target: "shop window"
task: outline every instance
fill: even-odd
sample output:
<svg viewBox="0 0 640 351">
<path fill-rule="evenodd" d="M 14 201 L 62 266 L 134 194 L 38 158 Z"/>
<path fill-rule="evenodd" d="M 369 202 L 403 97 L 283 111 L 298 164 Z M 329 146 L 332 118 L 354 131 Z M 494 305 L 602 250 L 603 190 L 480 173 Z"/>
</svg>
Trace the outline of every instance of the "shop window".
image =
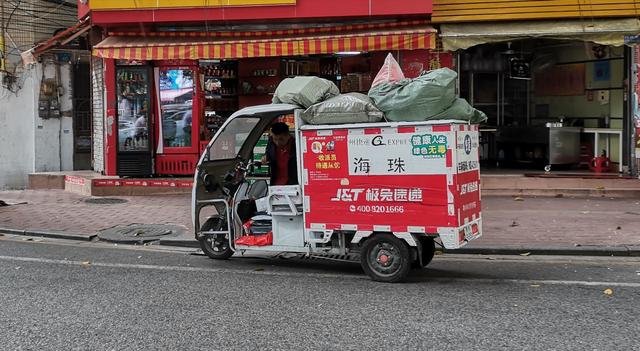
<svg viewBox="0 0 640 351">
<path fill-rule="evenodd" d="M 192 147 L 193 127 L 193 104 L 194 90 L 193 71 L 188 69 L 164 69 L 160 71 L 160 93 L 162 125 L 162 135 L 164 147 Z"/>
</svg>

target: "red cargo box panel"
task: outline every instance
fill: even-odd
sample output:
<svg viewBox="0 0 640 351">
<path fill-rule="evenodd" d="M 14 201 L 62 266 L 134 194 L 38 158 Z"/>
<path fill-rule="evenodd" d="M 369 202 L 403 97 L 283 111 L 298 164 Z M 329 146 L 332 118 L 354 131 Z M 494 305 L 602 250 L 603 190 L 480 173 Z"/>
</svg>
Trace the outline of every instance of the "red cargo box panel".
<svg viewBox="0 0 640 351">
<path fill-rule="evenodd" d="M 451 123 L 437 124 L 422 122 L 403 125 L 360 126 L 331 128 L 305 126 L 302 131 L 303 179 L 305 202 L 305 228 L 316 230 L 341 230 L 407 232 L 438 234 L 447 228 L 458 237 L 458 227 L 480 218 L 480 212 L 477 126 Z M 479 226 L 473 228 L 477 235 Z"/>
</svg>

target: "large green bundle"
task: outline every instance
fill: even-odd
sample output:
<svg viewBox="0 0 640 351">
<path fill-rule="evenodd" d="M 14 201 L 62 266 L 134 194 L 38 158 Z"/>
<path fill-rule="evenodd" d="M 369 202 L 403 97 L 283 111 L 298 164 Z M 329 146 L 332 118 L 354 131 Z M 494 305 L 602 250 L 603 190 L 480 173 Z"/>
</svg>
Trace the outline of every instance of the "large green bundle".
<svg viewBox="0 0 640 351">
<path fill-rule="evenodd" d="M 322 102 L 313 105 L 301 114 L 301 118 L 306 122 L 310 124 L 333 124 L 364 123 L 378 122 L 384 119 L 384 114 L 374 105 L 369 97 L 363 94 L 357 93 L 349 93 L 334 97 Z"/>
<path fill-rule="evenodd" d="M 297 105 L 307 108 L 319 102 L 324 101 L 340 94 L 339 90 L 335 84 L 328 80 L 317 77 L 310 76 L 308 77 L 297 77 L 284 79 L 279 85 L 276 90 L 272 102 L 275 103 L 285 103 Z"/>
<path fill-rule="evenodd" d="M 487 117 L 485 113 L 472 107 L 465 99 L 457 98 L 451 106 L 447 109 L 441 113 L 427 118 L 427 120 L 464 120 L 474 124 L 478 124 L 483 122 L 487 120 Z"/>
<path fill-rule="evenodd" d="M 486 116 L 481 112 L 474 109 L 464 100 L 456 98 L 455 87 L 457 76 L 456 72 L 447 68 L 443 68 L 427 72 L 415 79 L 405 79 L 395 82 L 383 82 L 371 88 L 369 95 L 380 110 L 384 112 L 387 119 L 391 121 L 420 121 L 440 119 L 485 120 Z"/>
</svg>

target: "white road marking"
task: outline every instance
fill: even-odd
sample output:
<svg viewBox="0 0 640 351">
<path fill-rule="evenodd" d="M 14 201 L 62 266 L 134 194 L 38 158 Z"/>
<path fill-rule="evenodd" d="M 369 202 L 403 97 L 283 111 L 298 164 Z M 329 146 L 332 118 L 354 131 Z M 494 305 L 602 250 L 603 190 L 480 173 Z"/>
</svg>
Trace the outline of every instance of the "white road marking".
<svg viewBox="0 0 640 351">
<path fill-rule="evenodd" d="M 8 256 L 0 256 L 0 260 L 20 262 L 55 264 L 84 267 L 99 267 L 129 269 L 150 270 L 169 271 L 192 272 L 245 274 L 254 275 L 296 277 L 336 278 L 345 279 L 369 279 L 364 275 L 336 274 L 311 272 L 307 273 L 295 272 L 282 272 L 255 270 L 246 270 L 223 268 L 211 268 L 155 265 L 112 263 L 91 262 L 87 265 L 87 261 L 65 260 Z M 615 287 L 640 288 L 640 283 L 624 282 L 587 281 L 569 280 L 543 280 L 511 279 L 465 278 L 456 278 L 430 277 L 426 280 L 436 282 L 459 282 L 482 283 L 533 284 L 548 285 L 571 286 L 592 286 Z"/>
<path fill-rule="evenodd" d="M 0 256 L 0 260 L 37 263 L 57 264 L 83 267 L 87 268 L 92 267 L 119 268 L 128 269 L 155 270 L 168 271 L 195 272 L 220 273 L 250 274 L 257 275 L 280 276 L 300 276 L 298 277 L 308 276 L 334 278 L 343 277 L 348 277 L 347 275 L 339 274 L 311 273 L 280 272 L 257 270 L 246 270 L 223 268 L 205 268 L 199 267 L 177 266 L 150 265 L 138 264 L 109 263 L 91 262 L 85 261 L 63 260 L 37 258 L 6 256 Z M 351 275 L 352 278 L 366 278 Z"/>
</svg>

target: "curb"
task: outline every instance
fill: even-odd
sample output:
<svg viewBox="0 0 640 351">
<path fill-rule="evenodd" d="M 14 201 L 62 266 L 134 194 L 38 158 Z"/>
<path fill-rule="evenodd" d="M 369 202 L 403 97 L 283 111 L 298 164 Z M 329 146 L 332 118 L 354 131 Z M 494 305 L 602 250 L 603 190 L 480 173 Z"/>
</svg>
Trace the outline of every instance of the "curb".
<svg viewBox="0 0 640 351">
<path fill-rule="evenodd" d="M 531 246 L 497 247 L 465 247 L 455 250 L 439 249 L 446 254 L 465 254 L 488 255 L 539 255 L 562 256 L 604 256 L 627 257 L 640 257 L 640 245 L 604 246 L 593 246 Z M 5 228 L 0 228 L 0 233 L 6 234 L 39 237 L 85 241 L 92 241 L 97 238 L 97 234 L 80 234 L 54 231 L 20 230 Z M 177 239 L 159 239 L 161 240 L 150 241 L 149 244 L 190 248 L 199 248 L 199 244 L 195 239 L 191 240 Z M 105 240 L 100 241 L 135 245 L 140 243 L 131 241 L 125 242 Z"/>
<path fill-rule="evenodd" d="M 465 247 L 455 250 L 441 250 L 445 253 L 456 254 L 504 255 L 521 255 L 525 256 L 534 255 L 569 256 L 605 256 L 628 257 L 636 257 L 640 256 L 640 247 L 623 245 L 619 246 L 590 246 L 529 246 L 507 247 Z"/>
<path fill-rule="evenodd" d="M 173 239 L 160 239 L 157 243 L 158 245 L 167 246 L 171 246 L 189 248 L 200 248 L 199 242 L 194 239 L 192 240 L 177 239 L 171 240 Z"/>
<path fill-rule="evenodd" d="M 29 229 L 21 230 L 12 229 L 4 228 L 0 228 L 0 233 L 18 235 L 38 237 L 43 237 L 61 239 L 75 240 L 82 241 L 90 241 L 94 240 L 97 236 L 97 234 L 89 234 L 73 233 L 58 231 L 34 230 Z"/>
<path fill-rule="evenodd" d="M 29 230 L 31 229 L 22 230 L 6 228 L 0 228 L 0 233 L 3 234 L 16 235 L 62 239 L 84 241 L 93 241 L 97 239 L 104 242 L 123 244 L 139 245 L 143 243 L 167 246 L 194 248 L 199 248 L 199 243 L 195 240 L 171 239 L 141 240 L 137 241 L 133 240 L 106 240 L 98 237 L 98 233 L 90 234 L 70 233 L 66 232 L 39 230 Z"/>
</svg>

